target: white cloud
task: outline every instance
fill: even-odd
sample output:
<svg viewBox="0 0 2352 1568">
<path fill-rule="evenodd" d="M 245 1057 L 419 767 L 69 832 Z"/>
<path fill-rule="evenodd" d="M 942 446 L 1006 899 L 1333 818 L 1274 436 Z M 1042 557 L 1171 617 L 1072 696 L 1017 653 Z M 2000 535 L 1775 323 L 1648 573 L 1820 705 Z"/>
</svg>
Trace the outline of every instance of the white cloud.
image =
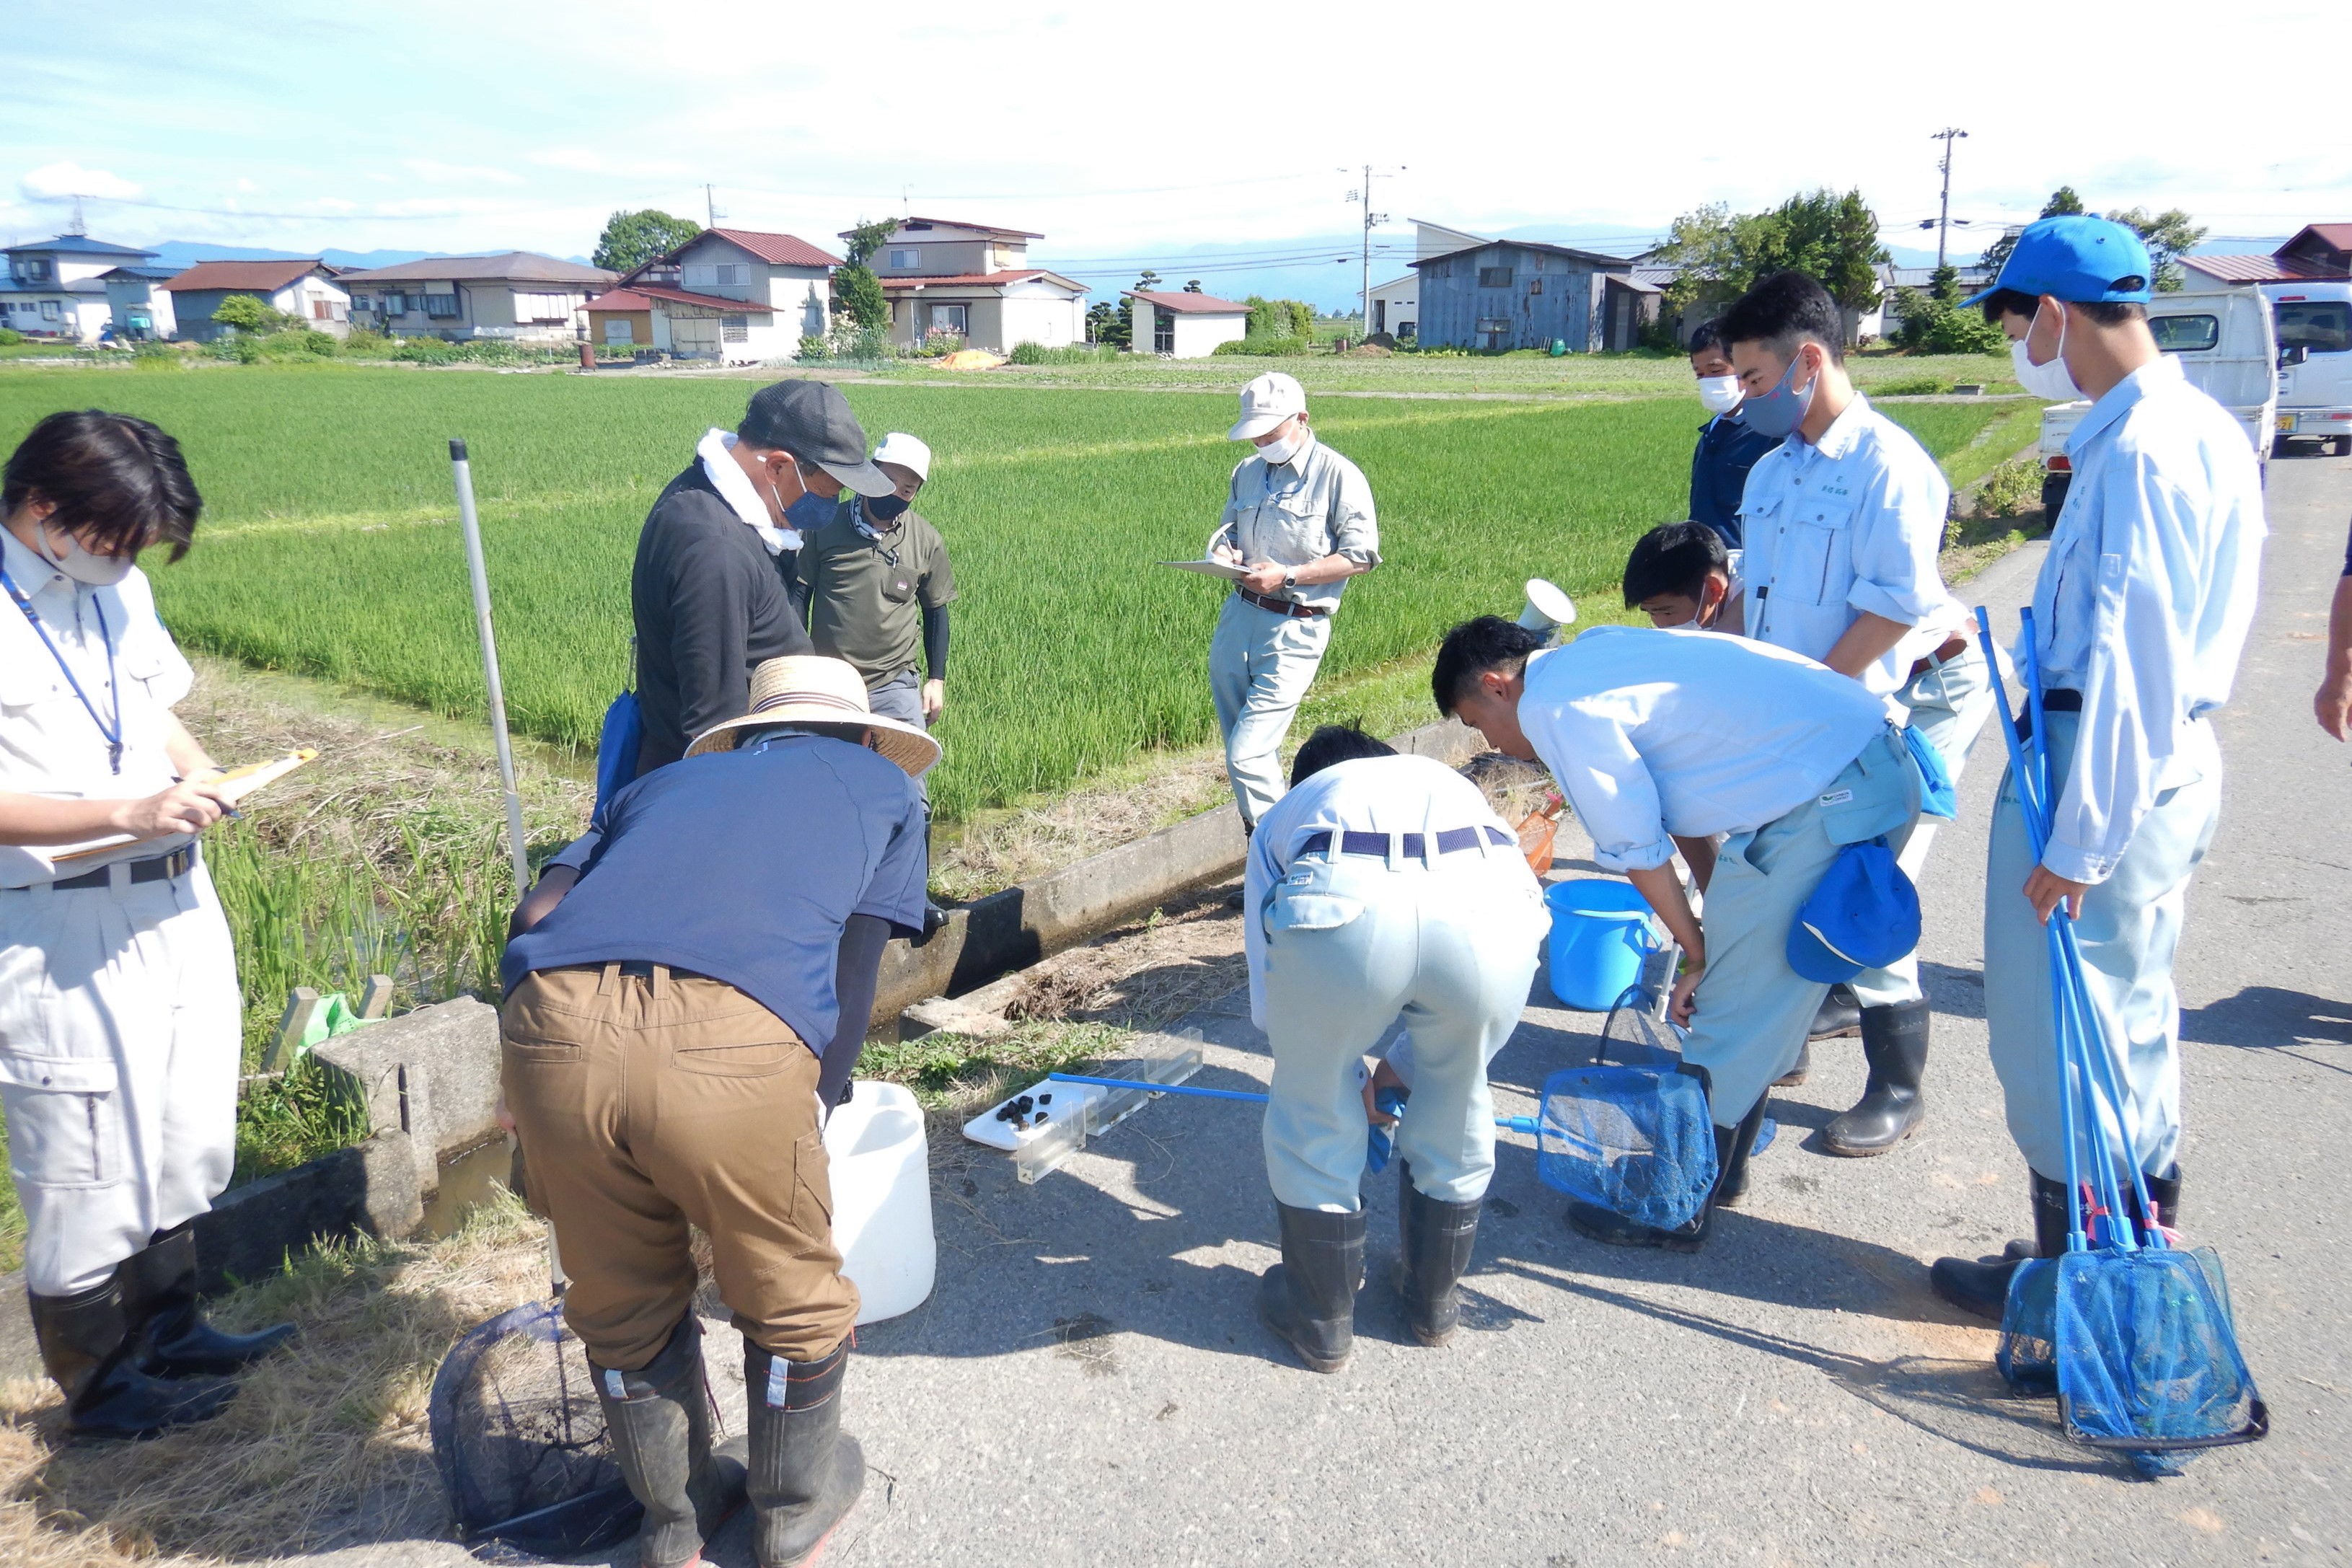
<svg viewBox="0 0 2352 1568">
<path fill-rule="evenodd" d="M 523 177 L 509 169 L 486 165 L 452 163 L 432 159 L 413 157 L 401 160 L 403 166 L 421 179 L 440 183 L 488 183 L 520 186 L 526 183 Z"/>
<path fill-rule="evenodd" d="M 77 195 L 123 199 L 139 197 L 142 187 L 108 171 L 87 169 L 72 162 L 59 161 L 31 171 L 22 177 L 19 187 L 26 196 L 37 199 L 66 197 Z"/>
</svg>

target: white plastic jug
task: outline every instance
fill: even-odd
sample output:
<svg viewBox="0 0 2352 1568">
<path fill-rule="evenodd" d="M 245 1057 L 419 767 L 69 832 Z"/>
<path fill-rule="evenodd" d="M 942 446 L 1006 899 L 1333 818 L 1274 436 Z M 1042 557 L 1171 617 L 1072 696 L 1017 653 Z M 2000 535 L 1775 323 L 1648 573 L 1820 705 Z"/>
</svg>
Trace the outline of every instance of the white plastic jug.
<svg viewBox="0 0 2352 1568">
<path fill-rule="evenodd" d="M 912 1310 L 929 1297 L 935 1280 L 936 1257 L 923 1113 L 911 1092 L 900 1084 L 858 1080 L 850 1103 L 835 1108 L 823 1134 L 830 1163 L 834 1240 L 844 1259 L 843 1272 L 860 1290 L 858 1325 L 892 1318 Z"/>
</svg>

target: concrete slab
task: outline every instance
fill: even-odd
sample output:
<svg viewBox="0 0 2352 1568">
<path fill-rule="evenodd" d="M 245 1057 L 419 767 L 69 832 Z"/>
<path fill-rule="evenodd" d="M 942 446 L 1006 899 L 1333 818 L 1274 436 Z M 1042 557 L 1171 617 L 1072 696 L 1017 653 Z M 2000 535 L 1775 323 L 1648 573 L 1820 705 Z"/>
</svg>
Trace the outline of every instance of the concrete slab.
<svg viewBox="0 0 2352 1568">
<path fill-rule="evenodd" d="M 498 1131 L 494 1114 L 499 1092 L 499 1041 L 498 1010 L 469 995 L 432 1005 L 352 1031 L 314 1047 L 313 1055 L 325 1065 L 345 1075 L 368 1104 L 372 1131 L 405 1133 L 416 1164 L 416 1189 L 428 1193 L 437 1187 L 439 1157 L 474 1146 Z"/>
</svg>

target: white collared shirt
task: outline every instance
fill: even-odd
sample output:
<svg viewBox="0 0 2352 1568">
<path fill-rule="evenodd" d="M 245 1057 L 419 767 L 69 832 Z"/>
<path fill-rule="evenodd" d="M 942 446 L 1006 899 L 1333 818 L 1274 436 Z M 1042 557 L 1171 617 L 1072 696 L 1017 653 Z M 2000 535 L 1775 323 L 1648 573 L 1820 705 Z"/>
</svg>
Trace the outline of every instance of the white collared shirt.
<svg viewBox="0 0 2352 1568">
<path fill-rule="evenodd" d="M 2074 476 L 2033 594 L 2035 641 L 2043 688 L 2078 690 L 2084 702 L 2077 746 L 2057 805 L 2043 864 L 2072 881 L 2098 882 L 2108 877 L 2158 793 L 2195 779 L 2220 761 L 2210 726 L 2198 722 L 2227 701 L 2255 606 L 2265 522 L 2259 467 L 2245 434 L 2223 406 L 2189 383 L 2169 354 L 2138 369 L 2095 402 L 2067 443 Z"/>
<path fill-rule="evenodd" d="M 136 567 L 112 586 L 93 587 L 67 577 L 6 531 L 0 530 L 0 561 L 16 593 L 26 597 L 40 623 L 37 632 L 11 595 L 0 595 L 0 790 L 61 799 L 144 798 L 170 786 L 177 773 L 166 748 L 170 710 L 189 691 L 194 673 L 157 618 L 148 580 Z M 51 881 L 60 873 L 47 853 L 37 848 L 0 845 L 0 887 L 19 888 Z M 63 874 L 77 875 L 117 860 L 166 854 L 190 840 L 173 834 L 71 860 Z M 121 696 L 122 753 L 119 773 L 110 764 L 110 743 L 75 691 L 76 681 L 108 727 L 115 722 L 115 693 Z"/>
<path fill-rule="evenodd" d="M 1524 732 L 1563 790 L 1595 846 L 1595 861 L 1611 872 L 1654 868 L 1672 858 L 1672 837 L 1696 837 L 1759 829 L 1820 795 L 1895 718 L 1888 700 L 1812 659 L 1750 639 L 1694 630 L 1605 626 L 1588 628 L 1565 647 L 1531 655 L 1517 713 Z"/>
<path fill-rule="evenodd" d="M 716 489 L 744 523 L 754 530 L 772 556 L 800 549 L 803 541 L 797 531 L 778 527 L 747 474 L 730 454 L 739 439 L 734 434 L 716 427 L 710 429 L 697 447 L 697 454 Z"/>
<path fill-rule="evenodd" d="M 1369 568 L 1381 563 L 1374 502 L 1367 479 L 1357 467 L 1308 432 L 1306 447 L 1285 465 L 1271 465 L 1255 455 L 1237 465 L 1229 480 L 1229 499 L 1209 548 L 1222 541 L 1231 543 L 1246 563 L 1272 562 L 1287 566 L 1304 565 L 1336 552 Z M 1278 595 L 1327 611 L 1336 609 L 1346 584 L 1344 580 L 1297 587 Z"/>
<path fill-rule="evenodd" d="M 1872 613 L 1916 629 L 1864 672 L 1864 684 L 1881 696 L 1901 689 L 1916 658 L 1943 642 L 1964 618 L 1941 582 L 1937 562 L 1947 522 L 1950 489 L 1934 459 L 1910 434 L 1877 412 L 1859 391 L 1815 444 L 1794 433 L 1757 462 L 1747 479 L 1741 507 L 1746 628 L 1749 637 L 1821 660 L 1863 612 Z"/>
<path fill-rule="evenodd" d="M 1490 854 L 1526 868 L 1514 834 L 1493 812 L 1481 790 L 1460 773 L 1430 757 L 1402 755 L 1349 760 L 1324 769 L 1286 792 L 1257 823 L 1250 842 L 1244 879 L 1244 911 L 1260 910 L 1268 893 L 1284 878 L 1305 840 L 1318 831 L 1430 835 L 1464 827 L 1496 828 L 1511 837 L 1507 845 L 1487 844 Z M 1263 1027 L 1265 942 L 1261 921 L 1253 914 L 1244 920 L 1253 1017 Z M 1475 856 L 1475 848 L 1454 853 Z"/>
</svg>

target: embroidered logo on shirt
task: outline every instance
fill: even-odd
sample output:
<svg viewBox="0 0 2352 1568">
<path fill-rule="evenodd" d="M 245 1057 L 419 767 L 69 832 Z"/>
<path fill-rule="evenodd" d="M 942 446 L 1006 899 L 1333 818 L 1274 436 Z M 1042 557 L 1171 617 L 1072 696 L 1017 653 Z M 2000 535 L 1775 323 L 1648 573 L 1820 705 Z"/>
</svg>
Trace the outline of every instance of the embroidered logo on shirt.
<svg viewBox="0 0 2352 1568">
<path fill-rule="evenodd" d="M 1850 788 L 1821 795 L 1818 804 L 1822 806 L 1832 806 L 1848 803 L 1853 799 L 1853 792 Z"/>
</svg>

